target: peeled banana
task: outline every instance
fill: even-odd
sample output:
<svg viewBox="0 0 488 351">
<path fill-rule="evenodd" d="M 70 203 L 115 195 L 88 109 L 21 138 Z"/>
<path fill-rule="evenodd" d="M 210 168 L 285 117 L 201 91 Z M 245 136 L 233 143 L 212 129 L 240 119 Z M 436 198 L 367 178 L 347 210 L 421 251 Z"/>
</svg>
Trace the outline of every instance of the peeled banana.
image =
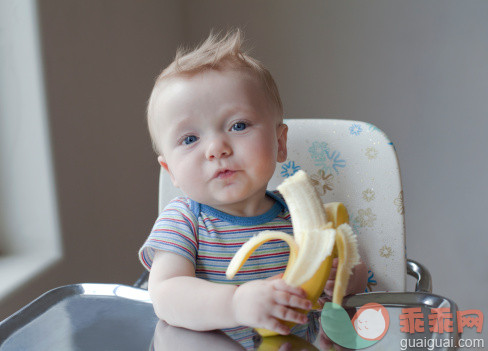
<svg viewBox="0 0 488 351">
<path fill-rule="evenodd" d="M 315 303 L 322 292 L 330 273 L 333 258 L 338 256 L 338 264 L 333 295 L 333 302 L 341 304 L 345 293 L 352 268 L 359 263 L 359 257 L 356 238 L 348 224 L 348 215 L 345 206 L 341 203 L 336 202 L 323 205 L 308 176 L 305 172 L 300 170 L 280 184 L 277 189 L 283 196 L 288 206 L 290 212 L 294 235 L 292 236 L 286 233 L 277 231 L 264 231 L 252 238 L 239 249 L 229 264 L 226 273 L 227 279 L 232 279 L 246 261 L 259 246 L 270 240 L 279 239 L 284 241 L 290 246 L 290 254 L 288 263 L 282 279 L 291 286 L 301 286 L 307 294 L 309 300 Z M 257 329 L 258 333 L 264 337 L 279 334 L 265 329 Z M 286 322 L 289 327 L 292 323 Z"/>
<path fill-rule="evenodd" d="M 352 274 L 352 268 L 360 262 L 360 258 L 358 252 L 357 241 L 356 237 L 351 228 L 348 224 L 349 220 L 348 213 L 343 203 L 337 202 L 324 204 L 325 211 L 328 219 L 333 223 L 333 227 L 336 228 L 336 240 L 334 248 L 333 256 L 339 259 L 332 298 L 332 302 L 341 305 L 346 291 L 350 275 Z"/>
</svg>

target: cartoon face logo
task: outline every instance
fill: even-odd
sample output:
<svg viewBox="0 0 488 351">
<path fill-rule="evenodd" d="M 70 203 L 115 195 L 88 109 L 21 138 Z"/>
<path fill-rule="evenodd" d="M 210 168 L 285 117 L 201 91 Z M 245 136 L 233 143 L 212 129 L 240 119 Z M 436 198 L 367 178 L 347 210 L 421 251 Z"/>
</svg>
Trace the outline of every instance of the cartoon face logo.
<svg viewBox="0 0 488 351">
<path fill-rule="evenodd" d="M 359 336 L 366 340 L 379 340 L 383 337 L 387 330 L 389 325 L 389 316 L 387 310 L 382 305 L 374 303 L 370 303 L 361 307 L 356 313 L 352 321 L 353 324 L 356 331 Z"/>
<path fill-rule="evenodd" d="M 352 321 L 347 312 L 339 305 L 327 302 L 322 310 L 321 319 L 322 328 L 327 335 L 334 343 L 347 348 L 355 350 L 366 348 L 373 345 L 383 338 L 387 331 L 389 326 L 389 315 L 387 309 L 379 303 L 369 303 L 361 307 L 355 314 Z"/>
</svg>

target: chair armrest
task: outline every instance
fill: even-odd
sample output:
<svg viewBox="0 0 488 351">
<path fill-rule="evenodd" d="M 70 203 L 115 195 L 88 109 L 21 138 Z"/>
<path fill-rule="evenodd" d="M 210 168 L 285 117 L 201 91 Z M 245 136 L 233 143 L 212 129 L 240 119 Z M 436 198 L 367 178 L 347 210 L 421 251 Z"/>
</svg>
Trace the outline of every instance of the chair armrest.
<svg viewBox="0 0 488 351">
<path fill-rule="evenodd" d="M 427 268 L 418 262 L 407 258 L 407 274 L 416 278 L 417 280 L 415 290 L 417 292 L 423 292 L 432 293 L 432 281 L 431 276 Z"/>
</svg>

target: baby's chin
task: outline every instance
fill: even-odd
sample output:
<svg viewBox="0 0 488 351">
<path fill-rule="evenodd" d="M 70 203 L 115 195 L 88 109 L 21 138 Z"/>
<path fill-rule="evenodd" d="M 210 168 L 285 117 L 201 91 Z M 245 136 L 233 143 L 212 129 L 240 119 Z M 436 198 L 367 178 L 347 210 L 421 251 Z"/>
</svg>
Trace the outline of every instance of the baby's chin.
<svg viewBox="0 0 488 351">
<path fill-rule="evenodd" d="M 201 201 L 195 200 L 200 203 L 205 204 L 212 207 L 219 208 L 223 208 L 227 207 L 231 208 L 239 204 L 245 204 L 249 198 L 245 196 L 239 196 L 239 194 L 232 194 L 225 196 L 218 196 L 202 198 Z"/>
<path fill-rule="evenodd" d="M 195 201 L 218 209 L 224 212 L 229 212 L 226 209 L 230 210 L 242 207 L 243 209 L 247 205 L 256 201 L 256 199 L 265 199 L 266 194 L 266 190 L 265 188 L 262 190 L 252 192 L 248 191 L 239 191 L 236 189 L 227 189 L 226 191 L 222 191 L 214 192 L 206 196 L 200 196 L 196 195 L 193 197 L 190 195 L 186 195 Z"/>
<path fill-rule="evenodd" d="M 199 203 L 213 207 L 231 206 L 237 202 L 245 201 L 245 196 L 238 196 L 238 194 L 218 194 L 216 191 L 211 194 L 204 194 L 191 192 L 187 192 L 183 191 L 186 196 Z"/>
</svg>

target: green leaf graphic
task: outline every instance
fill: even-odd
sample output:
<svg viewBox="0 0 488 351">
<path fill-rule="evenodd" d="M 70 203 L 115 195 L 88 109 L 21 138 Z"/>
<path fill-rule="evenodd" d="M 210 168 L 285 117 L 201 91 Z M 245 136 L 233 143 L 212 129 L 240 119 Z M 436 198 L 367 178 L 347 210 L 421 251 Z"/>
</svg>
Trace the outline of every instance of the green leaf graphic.
<svg viewBox="0 0 488 351">
<path fill-rule="evenodd" d="M 379 341 L 377 340 L 366 340 L 360 337 L 356 332 L 347 312 L 338 304 L 327 302 L 323 308 L 321 316 L 321 323 L 324 331 L 333 342 L 341 346 L 351 349 L 362 349 L 373 345 Z"/>
</svg>

